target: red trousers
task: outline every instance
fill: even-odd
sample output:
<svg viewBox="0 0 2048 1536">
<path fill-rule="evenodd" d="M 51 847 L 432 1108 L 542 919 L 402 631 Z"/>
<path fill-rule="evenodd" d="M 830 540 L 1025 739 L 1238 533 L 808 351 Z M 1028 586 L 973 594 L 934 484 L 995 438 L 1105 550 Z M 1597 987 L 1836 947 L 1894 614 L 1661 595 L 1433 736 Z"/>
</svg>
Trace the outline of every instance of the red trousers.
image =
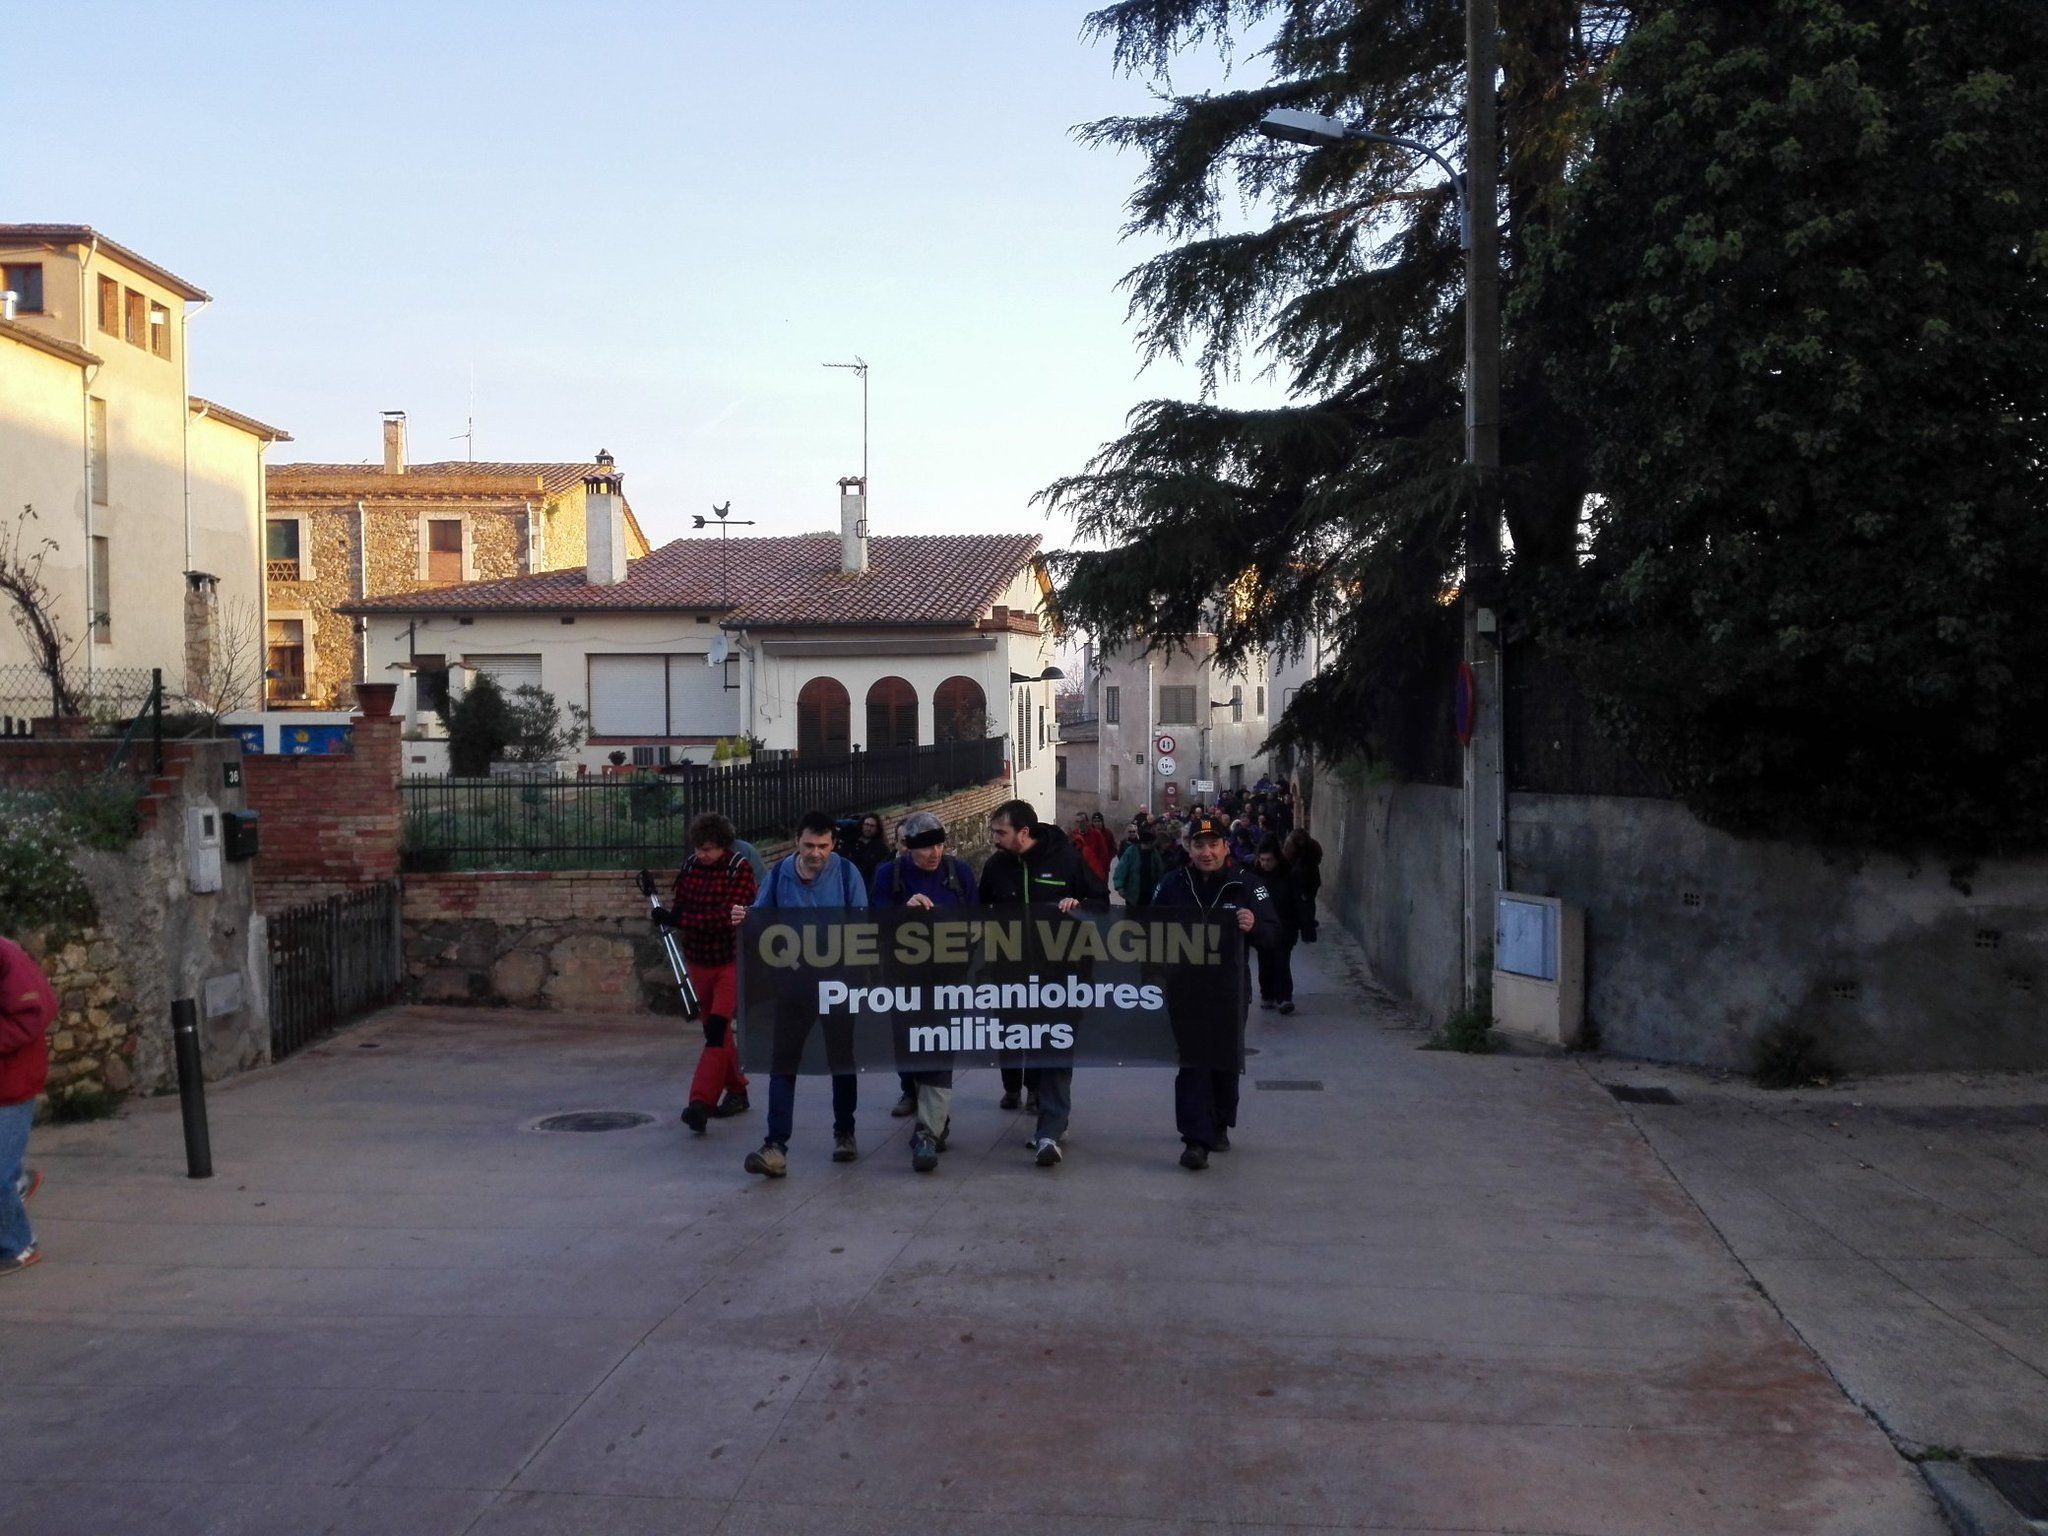
<svg viewBox="0 0 2048 1536">
<path fill-rule="evenodd" d="M 688 1097 L 689 1103 L 715 1107 L 722 1092 L 747 1093 L 748 1081 L 740 1070 L 736 1039 L 732 1021 L 736 1012 L 737 962 L 718 965 L 685 962 L 700 1002 L 706 1043 L 693 1074 Z"/>
</svg>

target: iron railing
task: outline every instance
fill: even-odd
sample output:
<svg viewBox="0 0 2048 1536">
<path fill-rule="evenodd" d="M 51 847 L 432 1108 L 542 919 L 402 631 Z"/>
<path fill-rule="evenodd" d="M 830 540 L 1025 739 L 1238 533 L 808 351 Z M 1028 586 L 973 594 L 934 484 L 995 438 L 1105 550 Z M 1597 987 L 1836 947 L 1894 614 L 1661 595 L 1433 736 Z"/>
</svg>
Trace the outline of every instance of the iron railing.
<svg viewBox="0 0 2048 1536">
<path fill-rule="evenodd" d="M 271 1059 L 282 1060 L 355 1018 L 386 1004 L 396 996 L 402 979 L 399 885 L 393 880 L 283 911 L 269 916 Z"/>
<path fill-rule="evenodd" d="M 838 816 L 906 802 L 998 778 L 1006 760 L 1006 738 L 984 738 L 885 752 L 731 765 L 686 764 L 658 775 L 644 772 L 627 778 L 529 780 L 408 778 L 401 785 L 404 801 L 403 867 L 409 870 L 521 870 L 631 868 L 680 862 L 690 819 L 706 811 L 725 814 L 741 837 L 784 836 L 808 810 Z"/>
</svg>

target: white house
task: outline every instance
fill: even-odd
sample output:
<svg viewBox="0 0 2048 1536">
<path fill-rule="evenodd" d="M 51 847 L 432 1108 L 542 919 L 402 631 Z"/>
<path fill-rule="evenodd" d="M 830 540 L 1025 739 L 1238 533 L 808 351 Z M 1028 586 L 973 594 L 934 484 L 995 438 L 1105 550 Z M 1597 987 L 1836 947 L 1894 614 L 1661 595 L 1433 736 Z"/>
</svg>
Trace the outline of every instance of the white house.
<svg viewBox="0 0 2048 1536">
<path fill-rule="evenodd" d="M 618 478 L 600 475 L 588 481 L 586 567 L 363 600 L 340 608 L 364 621 L 368 679 L 401 681 L 400 710 L 417 713 L 469 671 L 489 672 L 508 690 L 530 682 L 590 714 L 590 735 L 577 760 L 595 769 L 617 751 L 642 764 L 708 759 L 719 739 L 751 734 L 765 747 L 819 758 L 1002 735 L 1019 794 L 1050 815 L 1054 804 L 1053 639 L 1044 615 L 1048 593 L 1035 534 L 929 535 L 868 538 L 862 482 L 841 483 L 841 532 L 781 537 L 679 538 L 637 559 L 627 558 Z"/>
</svg>

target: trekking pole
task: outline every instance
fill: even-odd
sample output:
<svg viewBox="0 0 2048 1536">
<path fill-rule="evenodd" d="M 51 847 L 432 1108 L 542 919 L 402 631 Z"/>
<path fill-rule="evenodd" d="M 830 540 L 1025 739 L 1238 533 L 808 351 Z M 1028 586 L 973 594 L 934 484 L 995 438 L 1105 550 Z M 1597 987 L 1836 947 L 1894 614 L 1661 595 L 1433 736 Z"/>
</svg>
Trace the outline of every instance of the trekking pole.
<svg viewBox="0 0 2048 1536">
<path fill-rule="evenodd" d="M 643 869 L 638 876 L 640 888 L 649 901 L 656 928 L 676 981 L 684 1018 L 691 1020 L 697 1019 L 701 1011 L 699 999 L 687 971 L 675 928 L 662 920 L 662 909 L 657 887 L 650 872 Z"/>
</svg>

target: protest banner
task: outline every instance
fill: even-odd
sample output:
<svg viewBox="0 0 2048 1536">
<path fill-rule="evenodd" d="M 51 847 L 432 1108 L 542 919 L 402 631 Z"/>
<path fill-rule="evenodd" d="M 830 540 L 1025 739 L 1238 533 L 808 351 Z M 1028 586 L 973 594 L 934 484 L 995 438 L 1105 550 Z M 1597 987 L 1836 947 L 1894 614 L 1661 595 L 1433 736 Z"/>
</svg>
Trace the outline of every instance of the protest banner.
<svg viewBox="0 0 2048 1536">
<path fill-rule="evenodd" d="M 1193 1066 L 1223 1071 L 1241 1070 L 1245 990 L 1244 940 L 1233 922 L 1207 915 L 1143 916 L 1017 908 L 974 911 L 757 909 L 749 913 L 740 940 L 740 1005 L 743 1061 L 748 1072 L 801 1073 L 946 1070 L 983 1066 Z"/>
</svg>

